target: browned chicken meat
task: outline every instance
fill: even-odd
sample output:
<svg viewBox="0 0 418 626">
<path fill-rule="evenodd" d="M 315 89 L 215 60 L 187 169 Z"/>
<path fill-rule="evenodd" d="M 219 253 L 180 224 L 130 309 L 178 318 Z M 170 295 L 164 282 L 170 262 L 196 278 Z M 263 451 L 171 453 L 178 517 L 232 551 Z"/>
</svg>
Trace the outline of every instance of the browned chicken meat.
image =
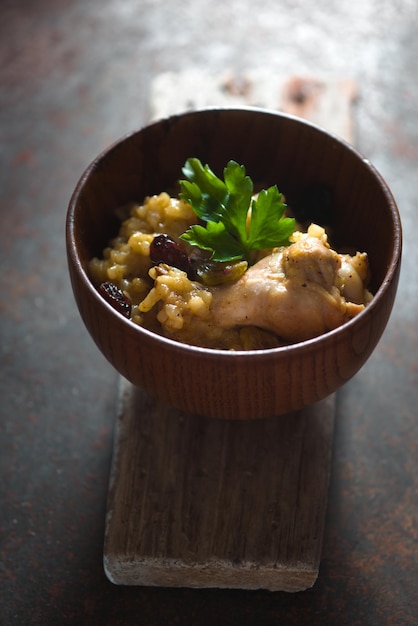
<svg viewBox="0 0 418 626">
<path fill-rule="evenodd" d="M 251 267 L 235 282 L 214 287 L 206 287 L 184 278 L 184 273 L 168 266 L 159 266 L 151 270 L 155 279 L 155 287 L 139 307 L 145 311 L 159 302 L 160 310 L 157 317 L 167 335 L 184 342 L 210 346 L 217 345 L 224 347 L 222 338 L 234 329 L 250 328 L 261 329 L 279 340 L 276 345 L 309 339 L 339 326 L 362 311 L 371 296 L 366 288 L 368 268 L 367 256 L 359 253 L 355 256 L 340 255 L 330 247 L 323 229 L 312 225 L 306 234 L 296 233 L 294 242 L 290 246 L 277 249 Z"/>
<path fill-rule="evenodd" d="M 336 284 L 341 263 L 340 257 L 317 238 L 309 237 L 266 257 L 253 266 L 234 284 L 214 290 L 211 310 L 214 323 L 224 327 L 254 325 L 272 332 L 287 342 L 301 341 L 321 334 L 338 326 L 361 310 L 363 305 L 347 303 Z"/>
</svg>

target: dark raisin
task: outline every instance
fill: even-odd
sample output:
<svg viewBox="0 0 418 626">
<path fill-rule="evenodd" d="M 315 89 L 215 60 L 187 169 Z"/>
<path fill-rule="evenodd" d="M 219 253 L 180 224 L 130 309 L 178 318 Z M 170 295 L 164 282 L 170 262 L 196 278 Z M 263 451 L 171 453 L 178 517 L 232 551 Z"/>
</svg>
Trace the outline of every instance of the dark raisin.
<svg viewBox="0 0 418 626">
<path fill-rule="evenodd" d="M 187 273 L 188 277 L 192 279 L 194 273 L 187 253 L 181 245 L 165 234 L 159 234 L 161 235 L 156 235 L 150 245 L 150 255 L 151 261 L 155 264 L 163 263 L 177 268 Z"/>
<path fill-rule="evenodd" d="M 114 283 L 107 281 L 102 283 L 99 287 L 99 292 L 104 298 L 111 306 L 125 317 L 130 318 L 131 314 L 132 306 L 130 299 L 124 294 L 122 290 L 117 287 Z"/>
</svg>

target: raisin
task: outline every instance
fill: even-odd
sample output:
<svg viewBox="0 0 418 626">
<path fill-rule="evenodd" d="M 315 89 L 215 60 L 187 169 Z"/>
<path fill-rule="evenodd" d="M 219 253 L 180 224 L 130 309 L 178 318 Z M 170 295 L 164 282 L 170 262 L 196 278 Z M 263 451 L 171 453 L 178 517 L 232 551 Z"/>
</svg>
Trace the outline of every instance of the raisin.
<svg viewBox="0 0 418 626">
<path fill-rule="evenodd" d="M 193 278 L 194 274 L 189 258 L 185 250 L 175 241 L 166 234 L 161 234 L 155 236 L 150 246 L 150 255 L 151 261 L 155 264 L 164 263 L 186 272 L 189 278 Z"/>
<path fill-rule="evenodd" d="M 124 294 L 122 290 L 117 287 L 114 283 L 107 281 L 102 283 L 99 287 L 99 292 L 104 298 L 111 306 L 125 317 L 130 318 L 131 314 L 132 306 L 130 299 Z"/>
</svg>

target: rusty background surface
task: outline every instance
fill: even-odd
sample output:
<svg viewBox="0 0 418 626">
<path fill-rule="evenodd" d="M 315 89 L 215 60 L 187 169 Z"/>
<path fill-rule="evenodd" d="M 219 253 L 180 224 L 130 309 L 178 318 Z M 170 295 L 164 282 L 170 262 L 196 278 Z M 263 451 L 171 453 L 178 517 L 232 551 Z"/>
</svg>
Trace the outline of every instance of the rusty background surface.
<svg viewBox="0 0 418 626">
<path fill-rule="evenodd" d="M 0 7 L 0 319 L 1 346 L 0 489 L 0 623 L 6 626 L 72 624 L 122 625 L 217 624 L 228 625 L 285 624 L 398 626 L 418 624 L 418 248 L 416 244 L 418 145 L 418 6 L 415 0 L 321 0 L 315 4 L 285 0 L 268 0 L 257 6 L 249 0 L 161 2 L 154 0 L 44 0 L 22 1 L 2 0 Z M 96 350 L 83 326 L 74 303 L 67 272 L 64 235 L 65 213 L 72 190 L 85 167 L 107 144 L 148 122 L 151 79 L 159 72 L 201 67 L 215 73 L 228 69 L 236 73 L 263 66 L 277 73 L 342 76 L 355 80 L 360 90 L 355 109 L 355 143 L 387 179 L 398 203 L 404 228 L 404 257 L 398 299 L 383 339 L 363 370 L 339 392 L 328 512 L 320 577 L 312 590 L 292 595 L 282 593 L 114 587 L 105 577 L 102 565 L 104 520 L 116 402 L 117 375 Z"/>
</svg>

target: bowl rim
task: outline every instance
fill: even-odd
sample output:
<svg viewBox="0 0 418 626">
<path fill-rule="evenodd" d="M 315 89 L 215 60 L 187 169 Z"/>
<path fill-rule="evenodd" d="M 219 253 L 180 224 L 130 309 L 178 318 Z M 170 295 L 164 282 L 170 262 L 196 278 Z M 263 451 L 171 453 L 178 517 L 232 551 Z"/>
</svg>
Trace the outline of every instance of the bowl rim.
<svg viewBox="0 0 418 626">
<path fill-rule="evenodd" d="M 398 207 L 394 197 L 386 181 L 371 161 L 356 148 L 343 138 L 306 119 L 287 113 L 267 108 L 243 105 L 230 107 L 224 106 L 211 106 L 178 113 L 151 121 L 123 135 L 104 148 L 85 169 L 81 175 L 71 196 L 66 217 L 66 236 L 67 254 L 83 282 L 100 306 L 104 306 L 110 314 L 118 316 L 121 324 L 128 326 L 130 331 L 146 337 L 152 341 L 156 341 L 178 352 L 196 353 L 207 358 L 246 359 L 250 357 L 254 360 L 264 359 L 268 356 L 281 355 L 315 349 L 318 344 L 327 343 L 340 333 L 343 328 L 349 330 L 360 323 L 364 316 L 369 316 L 378 305 L 383 295 L 389 288 L 399 272 L 402 254 L 402 226 Z M 265 349 L 243 350 L 229 350 L 203 347 L 184 343 L 164 336 L 140 326 L 117 311 L 101 296 L 83 266 L 74 237 L 75 213 L 78 198 L 85 182 L 96 168 L 99 162 L 120 145 L 148 129 L 154 126 L 171 122 L 186 116 L 198 116 L 212 112 L 245 112 L 270 115 L 288 120 L 299 125 L 309 126 L 319 133 L 337 142 L 353 153 L 355 157 L 363 163 L 377 180 L 385 196 L 390 207 L 394 230 L 393 248 L 389 263 L 382 282 L 372 300 L 362 312 L 342 325 L 313 338 L 290 344 Z"/>
</svg>

